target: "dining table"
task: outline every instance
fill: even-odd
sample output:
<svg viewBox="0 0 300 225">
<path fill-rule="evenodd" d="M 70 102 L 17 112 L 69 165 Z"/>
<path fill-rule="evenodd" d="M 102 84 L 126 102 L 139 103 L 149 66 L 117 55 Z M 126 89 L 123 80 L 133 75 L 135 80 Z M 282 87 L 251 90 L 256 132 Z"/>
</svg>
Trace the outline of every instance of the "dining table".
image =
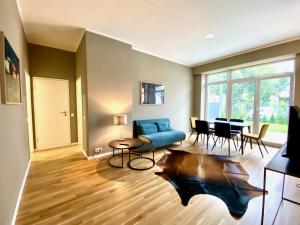
<svg viewBox="0 0 300 225">
<path fill-rule="evenodd" d="M 242 133 L 240 133 L 241 137 L 241 145 L 239 149 L 242 153 L 243 156 L 244 152 L 244 131 L 243 133 L 244 128 L 248 128 L 248 131 L 250 134 L 251 130 L 251 125 L 249 123 L 245 122 L 241 122 L 227 121 L 216 120 L 212 121 L 209 121 L 210 126 L 215 124 L 215 122 L 222 123 L 229 123 L 231 127 L 236 127 L 234 128 L 238 130 Z M 213 128 L 215 127 L 210 127 Z"/>
</svg>

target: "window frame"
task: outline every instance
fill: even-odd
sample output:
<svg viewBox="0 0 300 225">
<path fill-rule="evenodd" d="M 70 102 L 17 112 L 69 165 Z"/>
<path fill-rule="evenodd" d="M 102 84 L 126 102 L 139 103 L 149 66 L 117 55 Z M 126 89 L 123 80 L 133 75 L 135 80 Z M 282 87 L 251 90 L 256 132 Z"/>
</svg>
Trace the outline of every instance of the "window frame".
<svg viewBox="0 0 300 225">
<path fill-rule="evenodd" d="M 295 78 L 295 58 L 288 58 L 290 59 L 278 60 L 269 62 L 254 64 L 250 66 L 244 66 L 232 68 L 231 69 L 219 70 L 218 72 L 210 73 L 204 73 L 205 79 L 204 78 L 205 84 L 205 88 L 204 93 L 205 95 L 204 100 L 204 119 L 207 120 L 208 116 L 208 88 L 210 85 L 225 84 L 227 85 L 226 104 L 225 113 L 227 118 L 231 118 L 232 112 L 232 88 L 233 84 L 254 81 L 255 83 L 254 103 L 253 116 L 254 116 L 253 121 L 253 131 L 258 134 L 259 126 L 259 115 L 258 115 L 260 108 L 260 84 L 262 80 L 273 79 L 277 78 L 290 77 L 290 105 L 293 105 L 294 101 L 294 94 L 295 86 L 294 82 Z M 249 77 L 237 79 L 232 79 L 232 71 L 242 69 L 269 64 L 273 64 L 281 62 L 286 61 L 294 61 L 294 72 L 288 72 L 276 74 L 267 74 L 259 76 Z M 208 76 L 213 75 L 220 73 L 224 73 L 225 71 L 227 74 L 227 80 L 208 83 Z"/>
</svg>

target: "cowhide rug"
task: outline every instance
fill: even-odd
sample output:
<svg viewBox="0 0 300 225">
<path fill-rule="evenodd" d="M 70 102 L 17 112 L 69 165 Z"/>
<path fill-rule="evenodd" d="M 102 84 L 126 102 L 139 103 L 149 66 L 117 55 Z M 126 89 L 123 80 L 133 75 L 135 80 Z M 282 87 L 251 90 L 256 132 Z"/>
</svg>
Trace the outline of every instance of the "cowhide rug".
<svg viewBox="0 0 300 225">
<path fill-rule="evenodd" d="M 187 206 L 189 201 L 194 195 L 201 194 L 209 194 L 217 197 L 224 201 L 233 217 L 241 217 L 247 210 L 249 201 L 253 198 L 262 195 L 263 190 L 253 186 L 248 183 L 249 175 L 239 162 L 231 161 L 229 157 L 203 154 L 194 154 L 182 151 L 172 151 L 169 153 L 165 153 L 163 157 L 159 160 L 157 164 L 164 171 L 155 173 L 170 182 L 174 187 L 178 193 L 184 206 Z"/>
</svg>

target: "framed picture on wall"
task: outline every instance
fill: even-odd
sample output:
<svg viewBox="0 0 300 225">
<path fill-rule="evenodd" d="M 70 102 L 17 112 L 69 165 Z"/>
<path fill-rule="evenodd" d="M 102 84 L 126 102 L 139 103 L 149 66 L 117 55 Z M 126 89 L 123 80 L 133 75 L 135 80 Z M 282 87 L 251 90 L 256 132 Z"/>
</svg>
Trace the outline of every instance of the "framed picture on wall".
<svg viewBox="0 0 300 225">
<path fill-rule="evenodd" d="M 140 103 L 143 105 L 163 105 L 165 100 L 165 86 L 161 84 L 145 82 L 141 81 L 143 82 L 140 82 Z"/>
<path fill-rule="evenodd" d="M 20 64 L 19 59 L 12 47 L 6 38 L 3 32 L 0 32 L 0 78 L 1 96 L 1 100 L 2 104 L 21 104 L 21 90 L 20 69 Z"/>
</svg>

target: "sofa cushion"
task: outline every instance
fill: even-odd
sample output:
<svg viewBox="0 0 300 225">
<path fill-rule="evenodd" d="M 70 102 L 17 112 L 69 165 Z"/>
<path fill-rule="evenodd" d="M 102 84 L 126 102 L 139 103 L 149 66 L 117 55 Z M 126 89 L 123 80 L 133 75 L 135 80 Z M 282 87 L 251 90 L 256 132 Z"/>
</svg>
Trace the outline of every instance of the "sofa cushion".
<svg viewBox="0 0 300 225">
<path fill-rule="evenodd" d="M 158 130 L 158 132 L 160 132 L 171 131 L 171 127 L 169 122 L 156 122 Z"/>
<path fill-rule="evenodd" d="M 141 120 L 137 120 L 133 121 L 133 136 L 134 138 L 138 138 L 139 135 L 142 135 L 141 130 L 139 127 L 140 125 L 145 124 L 155 124 L 155 126 L 157 122 L 169 122 L 170 124 L 170 120 L 167 118 L 158 118 L 156 119 L 151 119 Z"/>
<path fill-rule="evenodd" d="M 139 126 L 140 134 L 145 135 L 153 134 L 158 132 L 158 131 L 157 127 L 155 123 L 151 124 L 140 124 Z"/>
<path fill-rule="evenodd" d="M 176 130 L 172 130 L 170 131 L 160 132 L 146 135 L 142 135 L 143 137 L 143 139 L 148 139 L 155 147 L 159 147 L 169 145 L 175 142 L 181 141 L 185 139 L 185 133 L 181 131 Z"/>
</svg>

